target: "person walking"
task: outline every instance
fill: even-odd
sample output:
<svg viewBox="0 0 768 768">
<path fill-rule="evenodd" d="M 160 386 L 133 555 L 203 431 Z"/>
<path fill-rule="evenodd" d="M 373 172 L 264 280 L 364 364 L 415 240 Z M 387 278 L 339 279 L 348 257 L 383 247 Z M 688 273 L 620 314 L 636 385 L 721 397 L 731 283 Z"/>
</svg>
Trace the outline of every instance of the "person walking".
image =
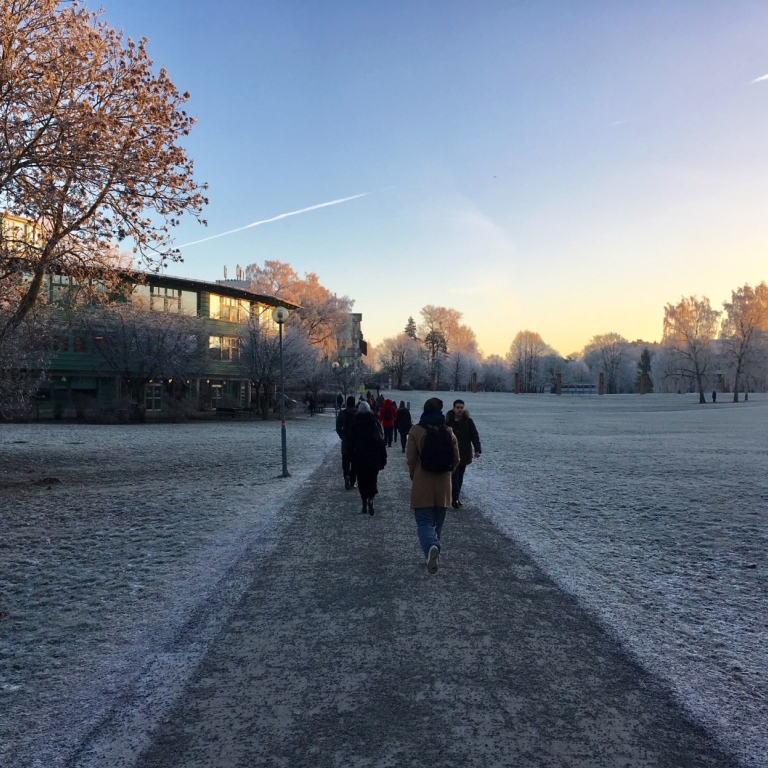
<svg viewBox="0 0 768 768">
<path fill-rule="evenodd" d="M 346 402 L 346 407 L 339 412 L 336 421 L 336 431 L 342 442 L 341 447 L 342 465 L 345 487 L 346 491 L 355 487 L 356 479 L 350 451 L 350 440 L 349 436 L 353 419 L 357 413 L 357 409 L 354 396 L 348 396 Z"/>
<path fill-rule="evenodd" d="M 379 412 L 379 418 L 384 429 L 385 441 L 388 448 L 392 447 L 396 416 L 397 416 L 397 409 L 395 403 L 390 399 L 386 399 L 383 404 Z"/>
<path fill-rule="evenodd" d="M 433 574 L 438 571 L 438 560 L 441 548 L 441 534 L 448 506 L 451 502 L 451 474 L 460 462 L 458 441 L 452 430 L 445 426 L 445 417 L 442 412 L 443 402 L 434 396 L 426 401 L 419 423 L 410 428 L 407 444 L 407 462 L 412 483 L 410 498 L 410 505 L 414 512 L 418 538 L 426 559 L 428 573 Z"/>
<path fill-rule="evenodd" d="M 361 403 L 358 407 L 358 411 L 352 420 L 349 436 L 349 448 L 352 458 L 352 467 L 357 477 L 358 487 L 362 503 L 362 512 L 374 516 L 374 498 L 378 492 L 377 485 L 378 473 L 385 467 L 387 460 L 387 453 L 382 433 L 378 422 L 367 403 Z"/>
<path fill-rule="evenodd" d="M 408 433 L 412 425 L 412 418 L 409 410 L 406 408 L 405 401 L 401 400 L 396 416 L 395 424 L 395 428 L 400 437 L 402 452 L 405 453 L 406 449 L 406 444 Z"/>
<path fill-rule="evenodd" d="M 446 425 L 452 429 L 458 440 L 460 455 L 460 462 L 453 472 L 452 481 L 452 508 L 457 509 L 463 506 L 459 498 L 467 465 L 472 463 L 473 458 L 479 458 L 481 454 L 481 445 L 477 428 L 465 407 L 464 400 L 458 399 L 454 401 L 453 409 L 446 414 Z"/>
<path fill-rule="evenodd" d="M 344 397 L 341 391 L 339 391 L 336 397 L 336 409 L 337 415 L 344 407 L 345 402 Z M 354 401 L 354 396 L 353 399 Z"/>
</svg>

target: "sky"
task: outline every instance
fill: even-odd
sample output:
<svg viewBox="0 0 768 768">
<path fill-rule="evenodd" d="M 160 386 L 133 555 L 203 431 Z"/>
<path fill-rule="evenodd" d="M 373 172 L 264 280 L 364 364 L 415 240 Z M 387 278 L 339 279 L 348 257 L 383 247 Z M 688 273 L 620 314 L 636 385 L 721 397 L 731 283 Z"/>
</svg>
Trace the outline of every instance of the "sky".
<svg viewBox="0 0 768 768">
<path fill-rule="evenodd" d="M 199 121 L 184 145 L 195 162 L 196 180 L 209 183 L 206 229 L 190 219 L 175 231 L 185 262 L 169 266 L 168 273 L 209 281 L 234 276 L 235 268 L 272 259 L 289 262 L 298 273 L 315 272 L 330 291 L 353 298 L 367 339 L 374 344 L 399 332 L 427 303 L 459 309 L 485 354 L 505 354 L 519 330 L 535 331 L 563 355 L 580 351 L 594 335 L 617 331 L 628 339 L 660 340 L 665 305 L 690 295 L 707 296 L 718 309 L 736 288 L 768 279 L 768 5 L 763 2 L 579 2 L 306 0 L 102 0 L 107 20 L 133 38 L 146 37 L 151 58 L 166 69 L 179 90 L 191 92 L 189 110 Z"/>
</svg>

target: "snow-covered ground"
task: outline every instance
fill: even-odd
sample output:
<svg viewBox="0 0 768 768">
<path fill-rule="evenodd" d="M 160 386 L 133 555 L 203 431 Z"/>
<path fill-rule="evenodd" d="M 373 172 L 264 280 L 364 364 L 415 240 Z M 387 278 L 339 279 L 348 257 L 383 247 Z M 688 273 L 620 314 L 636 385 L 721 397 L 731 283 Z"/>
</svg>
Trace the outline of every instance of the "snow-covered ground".
<svg viewBox="0 0 768 768">
<path fill-rule="evenodd" d="M 734 404 L 723 394 L 717 404 L 698 405 L 696 395 L 611 396 L 535 396 L 471 395 L 464 398 L 481 431 L 484 455 L 466 471 L 466 496 L 527 549 L 558 584 L 579 598 L 646 668 L 665 680 L 686 708 L 749 766 L 768 766 L 768 398 L 751 394 L 749 402 Z M 447 408 L 454 397 L 446 392 Z"/>
<path fill-rule="evenodd" d="M 50 424 L 0 425 L 0 766 L 46 768 L 63 765 L 80 738 L 95 725 L 142 668 L 153 662 L 164 667 L 153 675 L 171 690 L 199 660 L 195 657 L 152 659 L 152 649 L 166 646 L 193 613 L 204 609 L 211 590 L 228 590 L 213 603 L 233 604 L 249 580 L 247 566 L 230 575 L 227 568 L 246 553 L 255 562 L 269 552 L 289 513 L 291 497 L 322 460 L 328 447 L 338 447 L 332 413 L 288 422 L 289 480 L 281 478 L 280 423 L 254 421 L 126 426 Z M 226 618 L 224 611 L 205 623 L 209 637 Z M 204 654 L 206 638 L 200 638 L 199 651 Z"/>
<path fill-rule="evenodd" d="M 752 394 L 748 403 L 697 404 L 695 396 L 517 396 L 506 394 L 462 395 L 481 432 L 484 454 L 467 471 L 464 494 L 468 513 L 479 510 L 526 547 L 556 581 L 579 598 L 645 667 L 664 679 L 690 712 L 750 766 L 768 765 L 768 561 L 768 397 Z M 289 422 L 289 464 L 294 479 L 280 480 L 280 424 L 248 422 L 144 426 L 96 426 L 57 424 L 3 425 L 0 429 L 0 766 L 60 766 L 81 735 L 95 724 L 146 659 L 147 650 L 172 637 L 223 579 L 234 603 L 248 576 L 228 577 L 228 566 L 239 558 L 258 559 L 268 552 L 290 516 L 290 496 L 337 444 L 331 413 Z M 197 659 L 164 659 L 169 689 Z M 417 415 L 427 393 L 401 393 Z M 218 613 L 208 624 L 210 635 L 227 616 Z M 449 408 L 454 394 L 441 393 Z"/>
</svg>

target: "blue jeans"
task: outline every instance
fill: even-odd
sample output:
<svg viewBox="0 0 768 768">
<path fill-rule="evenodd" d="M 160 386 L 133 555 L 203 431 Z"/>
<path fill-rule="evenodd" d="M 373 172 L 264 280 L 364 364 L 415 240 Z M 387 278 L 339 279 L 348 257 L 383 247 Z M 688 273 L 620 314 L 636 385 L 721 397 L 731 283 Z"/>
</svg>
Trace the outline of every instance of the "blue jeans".
<svg viewBox="0 0 768 768">
<path fill-rule="evenodd" d="M 427 555 L 431 546 L 436 545 L 440 548 L 440 537 L 447 511 L 445 507 L 428 507 L 414 509 L 418 538 L 425 555 Z"/>
</svg>

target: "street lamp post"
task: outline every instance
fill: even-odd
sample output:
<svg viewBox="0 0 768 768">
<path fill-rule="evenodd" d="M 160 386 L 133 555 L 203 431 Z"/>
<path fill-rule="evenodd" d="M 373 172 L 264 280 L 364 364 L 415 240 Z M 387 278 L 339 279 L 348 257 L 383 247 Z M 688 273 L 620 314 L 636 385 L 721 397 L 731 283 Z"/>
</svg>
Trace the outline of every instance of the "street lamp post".
<svg viewBox="0 0 768 768">
<path fill-rule="evenodd" d="M 287 466 L 287 453 L 286 430 L 285 407 L 284 371 L 283 362 L 283 325 L 287 321 L 289 314 L 288 310 L 282 306 L 276 306 L 272 313 L 273 320 L 278 324 L 279 330 L 280 379 L 281 387 L 281 406 L 280 410 L 281 416 L 281 436 L 282 458 L 282 477 L 290 477 Z"/>
<path fill-rule="evenodd" d="M 337 378 L 337 385 L 341 384 L 344 396 L 346 399 L 348 386 L 348 375 L 349 363 L 344 361 L 343 366 L 337 361 L 334 361 L 331 366 Z M 339 374 L 340 367 L 342 371 L 341 378 Z"/>
</svg>

